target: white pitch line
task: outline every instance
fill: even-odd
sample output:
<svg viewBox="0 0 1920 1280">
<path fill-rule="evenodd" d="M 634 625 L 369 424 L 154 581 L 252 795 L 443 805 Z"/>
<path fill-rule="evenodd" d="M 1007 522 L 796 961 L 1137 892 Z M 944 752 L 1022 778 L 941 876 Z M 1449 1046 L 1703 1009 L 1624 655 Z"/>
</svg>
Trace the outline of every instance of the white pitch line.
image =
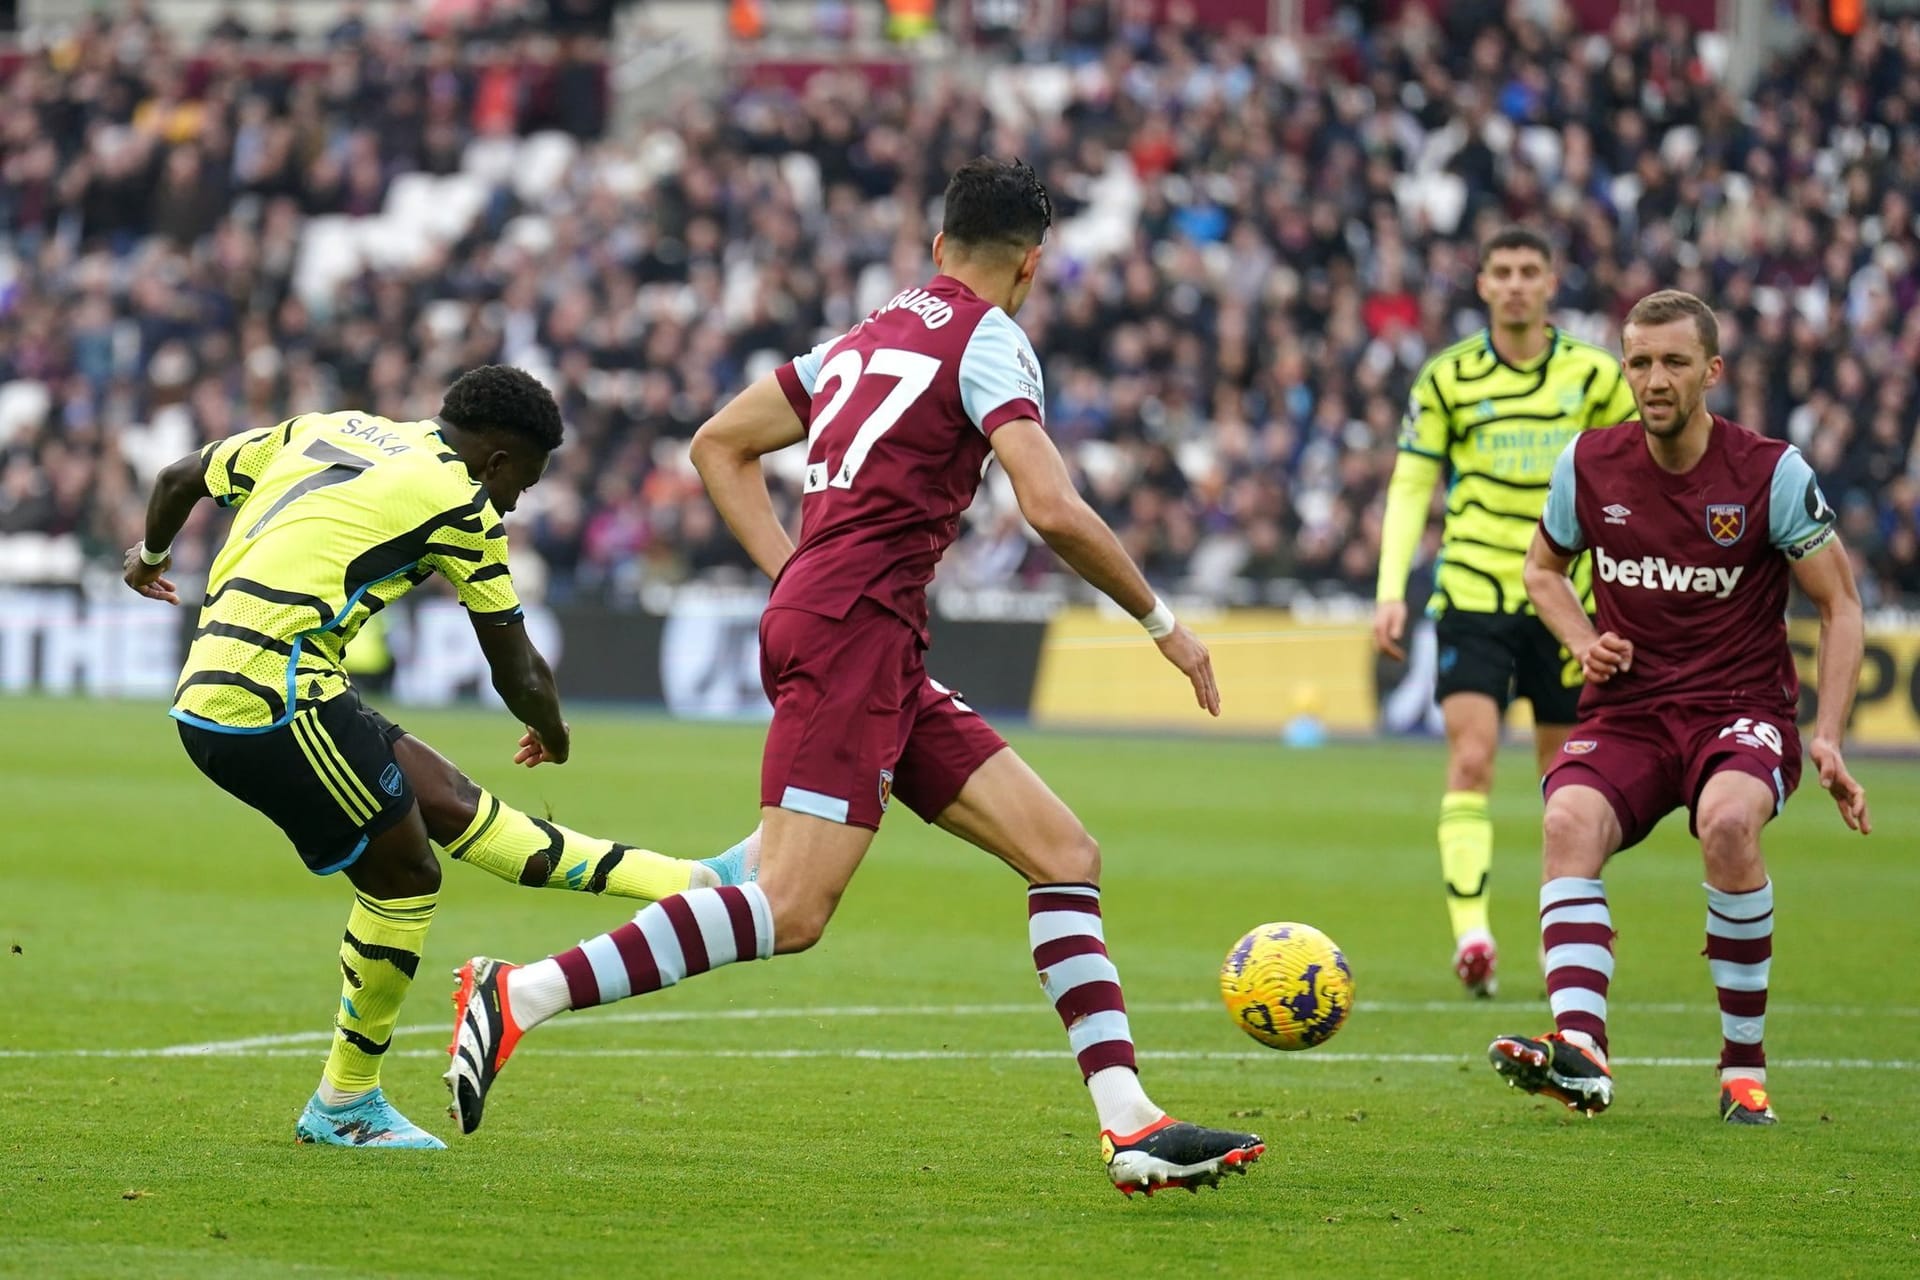
<svg viewBox="0 0 1920 1280">
<path fill-rule="evenodd" d="M 1043 1015 L 1047 1010 L 1038 1001 L 1012 1004 L 845 1006 L 755 1009 L 608 1011 L 553 1024 L 566 1029 L 610 1024 L 652 1024 L 709 1021 L 826 1020 L 905 1017 L 926 1018 Z M 251 1049 L 330 1043 L 331 1030 L 316 1030 L 147 1048 L 33 1050 L 0 1050 L 0 1057 L 180 1057 L 243 1053 Z M 1359 1002 L 1356 1013 L 1470 1014 L 1536 1012 L 1546 1010 L 1545 1002 L 1470 1003 L 1462 1001 Z M 1873 1016 L 1920 1017 L 1920 1008 L 1775 1004 L 1769 1011 L 1781 1015 Z M 1219 1013 L 1222 1007 L 1209 1001 L 1139 1003 L 1129 1007 L 1134 1014 Z M 1630 1005 L 1631 1012 L 1676 1015 L 1704 1015 L 1717 1012 L 1715 1005 L 1662 1003 Z M 419 1025 L 397 1028 L 395 1036 L 442 1035 L 440 1028 Z"/>
<path fill-rule="evenodd" d="M 890 1062 L 969 1061 L 1069 1063 L 1073 1055 L 1066 1049 L 966 1050 L 928 1050 L 861 1048 L 710 1049 L 636 1048 L 543 1049 L 537 1052 L 544 1058 L 723 1060 L 770 1061 L 819 1060 Z M 1178 1062 L 1297 1062 L 1333 1065 L 1431 1065 L 1457 1067 L 1482 1061 L 1477 1055 L 1443 1054 L 1310 1052 L 1279 1054 L 1275 1051 L 1142 1051 L 1137 1054 L 1143 1060 Z M 1774 1069 L 1920 1071 L 1920 1060 L 1837 1058 L 1773 1059 L 1768 1065 Z M 1615 1057 L 1613 1066 L 1700 1069 L 1716 1066 L 1717 1059 L 1704 1057 Z M 318 1058 L 317 1046 L 302 1048 L 263 1046 L 229 1055 L 246 1058 Z M 75 1052 L 89 1052 L 89 1056 L 153 1056 L 151 1051 L 116 1054 L 112 1051 L 50 1051 L 9 1054 L 18 1057 L 70 1056 Z M 388 1057 L 444 1061 L 444 1049 L 393 1050 Z"/>
<path fill-rule="evenodd" d="M 550 1024 L 558 1028 L 582 1029 L 612 1024 L 657 1024 L 690 1022 L 800 1020 L 826 1021 L 883 1018 L 941 1018 L 1027 1016 L 1045 1017 L 1050 1011 L 1041 1001 L 1014 1003 L 941 1005 L 871 1005 L 786 1008 L 600 1011 Z M 305 1031 L 155 1047 L 30 1050 L 0 1049 L 0 1059 L 83 1058 L 129 1059 L 216 1056 L 277 1056 L 251 1052 L 331 1043 L 332 1030 Z M 1545 1011 L 1545 1002 L 1472 1002 L 1464 1001 L 1360 1001 L 1356 1007 L 1357 1014 L 1499 1014 L 1504 1016 Z M 1772 1005 L 1769 1012 L 1781 1016 L 1920 1017 L 1920 1008 L 1786 1003 Z M 1132 1014 L 1222 1014 L 1222 1005 L 1207 1001 L 1138 1003 L 1129 1007 Z M 1634 1014 L 1705 1015 L 1717 1013 L 1717 1007 L 1700 1003 L 1627 1004 L 1626 1011 Z M 395 1037 L 444 1036 L 446 1028 L 432 1025 L 396 1027 Z M 1366 1059 L 1370 1061 L 1458 1061 L 1449 1055 L 1428 1058 L 1417 1055 L 1398 1059 Z M 1268 1056 L 1257 1052 L 1246 1056 L 1257 1059 Z M 1339 1060 L 1318 1054 L 1319 1060 Z"/>
</svg>

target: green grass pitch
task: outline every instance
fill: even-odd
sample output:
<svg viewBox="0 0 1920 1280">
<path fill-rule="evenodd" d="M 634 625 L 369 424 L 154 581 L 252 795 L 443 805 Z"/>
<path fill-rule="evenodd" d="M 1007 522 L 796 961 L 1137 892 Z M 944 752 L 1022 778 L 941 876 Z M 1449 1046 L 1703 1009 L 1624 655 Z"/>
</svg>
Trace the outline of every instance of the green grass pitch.
<svg viewBox="0 0 1920 1280">
<path fill-rule="evenodd" d="M 290 1127 L 315 1082 L 334 1000 L 347 886 L 308 877 L 274 829 L 194 774 L 156 706 L 11 699 L 0 703 L 0 832 L 0 1274 L 29 1276 L 960 1275 L 1462 1275 L 1548 1270 L 1670 1276 L 1912 1275 L 1920 1255 L 1919 795 L 1912 761 L 1861 762 L 1879 832 L 1851 837 L 1817 789 L 1804 789 L 1767 837 L 1781 906 L 1769 1041 L 1780 1127 L 1735 1131 L 1714 1120 L 1718 1024 L 1704 959 L 1699 857 L 1676 819 L 1614 867 L 1616 1108 L 1593 1122 L 1502 1087 L 1482 1058 L 1490 1036 L 1548 1026 L 1536 964 L 1537 798 L 1516 748 L 1496 791 L 1495 927 L 1506 948 L 1503 1000 L 1470 1005 L 1455 991 L 1432 837 L 1442 758 L 1430 745 L 1339 746 L 1302 753 L 1263 743 L 1013 735 L 1104 844 L 1108 938 L 1126 985 L 1149 1091 L 1177 1115 L 1261 1131 L 1268 1156 L 1218 1191 L 1123 1201 L 1102 1176 L 1090 1110 L 1026 955 L 1022 887 L 990 859 L 896 812 L 816 951 L 552 1024 L 529 1040 L 495 1091 L 484 1130 L 438 1154 L 298 1148 Z M 752 825 L 760 733 L 594 713 L 578 720 L 574 763 L 529 774 L 509 767 L 516 727 L 501 715 L 411 715 L 406 722 L 512 801 L 592 831 L 679 853 L 712 853 Z M 520 889 L 450 865 L 427 957 L 386 1068 L 387 1091 L 411 1117 L 446 1135 L 442 1070 L 451 968 L 474 951 L 531 959 L 621 922 L 623 902 Z M 1274 1054 L 1238 1033 L 1217 1002 L 1215 968 L 1240 932 L 1272 918 L 1316 923 L 1342 943 L 1357 976 L 1360 1007 L 1337 1039 L 1307 1054 Z M 130 1053 L 216 1043 L 212 1053 Z"/>
</svg>

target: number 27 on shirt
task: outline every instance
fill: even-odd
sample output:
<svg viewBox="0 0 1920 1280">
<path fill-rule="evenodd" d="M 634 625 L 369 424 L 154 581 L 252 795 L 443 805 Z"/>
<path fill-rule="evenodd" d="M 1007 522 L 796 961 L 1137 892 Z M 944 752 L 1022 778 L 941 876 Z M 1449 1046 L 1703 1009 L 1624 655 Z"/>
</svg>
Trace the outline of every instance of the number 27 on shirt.
<svg viewBox="0 0 1920 1280">
<path fill-rule="evenodd" d="M 932 384 L 942 366 L 938 358 L 897 348 L 878 348 L 863 359 L 861 351 L 846 349 L 831 357 L 821 369 L 815 388 L 815 396 L 833 386 L 826 404 L 813 416 L 809 431 L 803 492 L 810 494 L 829 488 L 850 489 L 872 449 Z M 837 440 L 828 434 L 865 377 L 894 378 L 894 386 L 858 424 L 835 466 L 828 455 Z"/>
</svg>

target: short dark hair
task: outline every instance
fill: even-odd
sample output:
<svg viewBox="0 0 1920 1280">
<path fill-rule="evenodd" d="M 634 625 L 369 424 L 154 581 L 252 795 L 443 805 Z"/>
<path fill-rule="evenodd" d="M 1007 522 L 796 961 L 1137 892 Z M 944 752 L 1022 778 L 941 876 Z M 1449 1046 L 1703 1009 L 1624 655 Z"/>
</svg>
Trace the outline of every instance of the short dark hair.
<svg viewBox="0 0 1920 1280">
<path fill-rule="evenodd" d="M 1681 290 L 1667 289 L 1647 295 L 1635 304 L 1626 317 L 1625 325 L 1644 326 L 1662 325 L 1690 317 L 1694 320 L 1699 338 L 1709 358 L 1719 355 L 1719 336 L 1717 320 L 1710 306 L 1697 296 Z"/>
<path fill-rule="evenodd" d="M 1501 250 L 1531 250 L 1540 254 L 1551 268 L 1554 260 L 1553 245 L 1543 233 L 1528 227 L 1517 225 L 1510 225 L 1501 229 L 1483 243 L 1480 251 L 1479 266 L 1484 270 L 1493 252 Z"/>
<path fill-rule="evenodd" d="M 1041 243 L 1054 218 L 1050 196 L 1035 170 L 1018 159 L 1004 162 L 982 155 L 955 170 L 946 188 L 942 231 L 947 238 L 969 248 L 999 247 L 1023 252 Z"/>
<path fill-rule="evenodd" d="M 546 387 L 526 371 L 512 366 L 490 365 L 470 370 L 457 379 L 444 395 L 439 417 L 460 428 L 475 431 L 499 431 L 519 436 L 546 453 L 558 448 L 563 439 L 563 425 L 558 405 Z"/>
</svg>

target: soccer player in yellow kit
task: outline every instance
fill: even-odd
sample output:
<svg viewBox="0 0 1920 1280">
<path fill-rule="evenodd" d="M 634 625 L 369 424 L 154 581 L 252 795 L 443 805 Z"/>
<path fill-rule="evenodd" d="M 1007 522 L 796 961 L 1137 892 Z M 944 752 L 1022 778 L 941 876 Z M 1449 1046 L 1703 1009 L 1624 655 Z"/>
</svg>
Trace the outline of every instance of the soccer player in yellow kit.
<svg viewBox="0 0 1920 1280">
<path fill-rule="evenodd" d="M 452 385 L 435 420 L 397 423 L 363 412 L 314 413 L 215 442 L 163 469 L 149 504 L 144 541 L 126 553 L 126 582 L 143 595 L 178 605 L 167 549 L 199 500 L 209 496 L 238 514 L 209 572 L 207 593 L 171 710 L 188 756 L 214 783 L 277 822 L 315 874 L 343 873 L 356 890 L 339 955 L 344 978 L 333 1044 L 318 1089 L 295 1126 L 298 1141 L 334 1145 L 436 1148 L 445 1145 L 394 1110 L 379 1088 L 380 1063 L 421 956 L 441 879 L 432 844 L 507 881 L 655 900 L 687 889 L 746 880 L 752 839 L 698 864 L 577 833 L 519 812 L 469 781 L 453 764 L 358 700 L 341 662 L 348 644 L 369 618 L 437 571 L 449 581 L 468 611 L 500 696 L 526 728 L 515 763 L 566 762 L 570 742 L 550 670 L 528 637 L 508 566 L 503 514 L 540 478 L 563 433 L 559 410 L 547 390 L 522 370 L 492 365 L 469 372 Z"/>
<path fill-rule="evenodd" d="M 1436 619 L 1439 699 L 1449 748 L 1448 777 L 1439 815 L 1438 840 L 1455 944 L 1454 971 L 1472 995 L 1495 995 L 1497 952 L 1487 913 L 1493 837 L 1488 802 L 1504 711 L 1515 696 L 1528 698 L 1534 714 L 1536 758 L 1543 773 L 1575 721 L 1581 671 L 1533 611 L 1523 581 L 1525 557 L 1559 453 L 1580 430 L 1613 425 L 1635 416 L 1633 399 L 1615 355 L 1562 333 L 1546 320 L 1557 285 L 1550 242 L 1533 230 L 1512 226 L 1491 237 L 1482 249 L 1476 288 L 1490 311 L 1488 327 L 1435 355 L 1415 380 L 1386 502 L 1374 629 L 1378 649 L 1404 659 L 1407 576 L 1425 527 L 1435 482 L 1447 476 L 1445 523 L 1428 614 Z M 1575 579 L 1584 600 L 1590 600 L 1590 571 L 1582 562 Z"/>
</svg>

